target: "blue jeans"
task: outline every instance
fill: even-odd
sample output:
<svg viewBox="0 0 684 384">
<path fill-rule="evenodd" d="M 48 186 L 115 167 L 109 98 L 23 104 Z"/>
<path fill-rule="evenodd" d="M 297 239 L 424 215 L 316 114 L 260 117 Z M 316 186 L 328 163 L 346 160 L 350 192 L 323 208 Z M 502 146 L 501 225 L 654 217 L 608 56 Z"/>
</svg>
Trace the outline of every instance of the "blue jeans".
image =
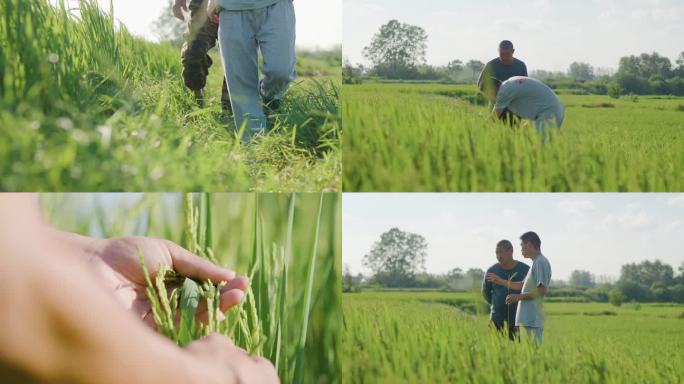
<svg viewBox="0 0 684 384">
<path fill-rule="evenodd" d="M 536 345 L 540 346 L 542 342 L 543 331 L 543 327 L 531 327 L 523 326 L 525 330 L 528 337 L 533 337 Z"/>
<path fill-rule="evenodd" d="M 222 10 L 220 14 L 219 35 L 220 49 L 237 130 L 246 124 L 246 131 L 242 141 L 249 141 L 251 136 L 265 132 L 267 122 L 260 99 L 273 100 L 282 98 L 289 85 L 296 77 L 295 68 L 296 59 L 295 52 L 295 15 L 292 0 L 281 0 L 272 5 L 262 9 L 239 11 Z M 258 59 L 259 50 L 263 58 L 262 72 L 263 78 L 259 80 Z"/>
</svg>

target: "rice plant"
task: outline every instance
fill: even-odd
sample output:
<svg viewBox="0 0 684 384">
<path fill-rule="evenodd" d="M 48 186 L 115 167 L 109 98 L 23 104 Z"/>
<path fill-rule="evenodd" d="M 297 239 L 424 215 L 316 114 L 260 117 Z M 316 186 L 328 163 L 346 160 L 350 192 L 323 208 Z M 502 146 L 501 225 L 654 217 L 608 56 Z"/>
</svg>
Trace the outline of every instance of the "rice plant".
<svg viewBox="0 0 684 384">
<path fill-rule="evenodd" d="M 365 291 L 343 295 L 344 326 L 341 357 L 345 383 L 626 383 L 675 383 L 684 381 L 684 357 L 679 351 L 684 340 L 681 316 L 682 305 L 657 303 L 645 304 L 642 310 L 612 307 L 609 303 L 545 303 L 546 319 L 542 346 L 538 348 L 523 335 L 521 342 L 511 342 L 505 334 L 497 332 L 489 323 L 488 312 L 479 309 L 484 302 L 479 294 L 444 292 L 381 292 Z"/>
<path fill-rule="evenodd" d="M 674 107 L 682 98 L 643 97 L 639 103 L 623 100 L 612 100 L 608 96 L 560 95 L 566 109 L 565 123 L 545 144 L 529 124 L 510 128 L 492 118 L 490 109 L 477 103 L 475 86 L 435 84 L 370 84 L 346 85 L 343 89 L 343 118 L 347 129 L 344 138 L 344 190 L 352 192 L 392 191 L 525 192 L 680 191 L 684 186 L 684 120 Z M 613 108 L 585 107 L 610 102 Z"/>
<path fill-rule="evenodd" d="M 341 327 L 340 206 L 339 194 L 310 194 L 203 193 L 198 194 L 119 194 L 115 195 L 43 194 L 41 198 L 47 216 L 56 227 L 104 236 L 143 235 L 171 239 L 198 255 L 249 277 L 250 283 L 242 302 L 224 314 L 219 311 L 219 296 L 222 285 L 188 279 L 162 266 L 153 276 L 148 272 L 144 262 L 145 254 L 139 254 L 147 282 L 147 292 L 158 332 L 181 346 L 210 333 L 221 333 L 251 354 L 265 357 L 273 363 L 283 383 L 340 383 L 339 337 Z M 207 321 L 196 321 L 195 314 L 199 305 L 206 305 L 208 312 Z M 112 221 L 120 222 L 101 226 Z"/>
<path fill-rule="evenodd" d="M 0 190 L 101 191 L 200 190 L 243 191 L 336 191 L 340 189 L 341 161 L 339 142 L 340 121 L 339 108 L 340 65 L 334 60 L 304 52 L 298 53 L 299 69 L 311 76 L 303 76 L 289 90 L 283 104 L 283 113 L 273 118 L 273 128 L 269 134 L 247 146 L 242 143 L 231 119 L 220 111 L 220 88 L 222 77 L 219 58 L 215 56 L 207 86 L 208 108 L 199 109 L 181 77 L 180 48 L 166 42 L 154 43 L 132 35 L 116 19 L 117 9 L 100 9 L 96 0 L 79 0 L 77 9 L 69 9 L 63 0 L 53 7 L 48 0 L 5 0 L 0 3 L 0 169 L 4 176 L 0 182 Z M 342 58 L 340 51 L 333 51 L 329 56 Z"/>
</svg>

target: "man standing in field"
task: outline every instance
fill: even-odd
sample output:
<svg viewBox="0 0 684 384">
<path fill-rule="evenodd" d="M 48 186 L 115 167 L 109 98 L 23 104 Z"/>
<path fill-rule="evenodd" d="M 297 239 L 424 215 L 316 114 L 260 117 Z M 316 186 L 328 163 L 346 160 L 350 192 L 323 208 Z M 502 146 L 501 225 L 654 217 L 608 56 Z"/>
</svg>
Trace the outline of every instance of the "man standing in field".
<svg viewBox="0 0 684 384">
<path fill-rule="evenodd" d="M 538 80 L 529 77 L 519 76 L 514 76 L 502 83 L 498 91 L 493 111 L 497 117 L 502 117 L 506 110 L 508 110 L 521 118 L 533 121 L 535 130 L 545 139 L 546 129 L 554 127 L 560 128 L 564 119 L 564 108 L 559 98 L 550 87 Z"/>
<path fill-rule="evenodd" d="M 499 86 L 505 81 L 514 76 L 528 76 L 527 68 L 524 62 L 513 57 L 515 50 L 511 41 L 504 40 L 499 43 L 499 56 L 486 64 L 481 73 L 478 80 L 478 87 L 489 102 L 491 106 L 495 101 Z"/>
<path fill-rule="evenodd" d="M 295 13 L 292 0 L 212 0 L 220 13 L 219 29 L 220 49 L 234 113 L 235 123 L 238 130 L 245 126 L 243 141 L 249 141 L 253 136 L 265 133 L 267 126 L 267 118 L 263 108 L 271 115 L 278 111 L 285 93 L 289 85 L 296 77 L 295 66 L 296 62 L 295 47 Z M 259 79 L 259 50 L 263 59 L 262 71 L 263 77 Z"/>
<path fill-rule="evenodd" d="M 517 309 L 517 303 L 511 304 L 504 303 L 508 294 L 515 293 L 520 293 L 520 289 L 513 289 L 511 284 L 522 282 L 530 267 L 523 263 L 513 259 L 513 247 L 510 241 L 506 240 L 502 240 L 497 243 L 495 252 L 498 262 L 488 269 L 485 278 L 482 283 L 482 293 L 485 299 L 490 305 L 490 319 L 498 332 L 503 332 L 505 328 L 508 330 L 508 338 L 515 341 L 518 329 L 515 325 L 515 317 Z"/>
<path fill-rule="evenodd" d="M 183 77 L 185 85 L 192 90 L 200 107 L 204 107 L 205 95 L 205 89 L 209 68 L 214 64 L 207 52 L 217 45 L 218 33 L 218 16 L 214 14 L 210 15 L 207 9 L 208 0 L 190 0 L 189 8 L 186 0 L 176 0 L 173 7 L 175 17 L 183 21 L 185 20 L 184 11 L 190 10 L 190 20 L 188 24 L 189 31 L 181 53 L 183 68 Z M 227 112 L 231 111 L 230 97 L 224 76 L 221 101 L 223 110 Z"/>
<path fill-rule="evenodd" d="M 543 299 L 548 290 L 551 278 L 551 267 L 549 261 L 541 252 L 541 241 L 538 235 L 534 232 L 530 231 L 525 233 L 520 237 L 523 257 L 532 259 L 533 263 L 523 283 L 511 283 L 511 287 L 523 289 L 521 294 L 511 294 L 506 297 L 506 304 L 512 304 L 520 302 L 517 309 L 516 318 L 516 326 L 523 326 L 528 336 L 533 337 L 537 346 L 541 345 L 544 325 Z"/>
</svg>

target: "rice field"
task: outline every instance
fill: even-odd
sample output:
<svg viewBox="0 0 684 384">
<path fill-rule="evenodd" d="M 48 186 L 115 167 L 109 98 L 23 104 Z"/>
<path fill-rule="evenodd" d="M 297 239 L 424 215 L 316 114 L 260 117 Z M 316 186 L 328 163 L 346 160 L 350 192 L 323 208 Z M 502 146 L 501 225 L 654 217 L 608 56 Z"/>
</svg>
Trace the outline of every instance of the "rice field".
<svg viewBox="0 0 684 384">
<path fill-rule="evenodd" d="M 242 143 L 232 118 L 220 111 L 221 67 L 216 52 L 207 87 L 208 107 L 199 109 L 190 90 L 183 85 L 179 47 L 166 43 L 153 43 L 133 36 L 115 20 L 117 9 L 99 10 L 94 0 L 79 1 L 80 9 L 49 6 L 47 0 L 8 0 L 0 2 L 0 169 L 0 190 L 25 191 L 339 191 L 341 174 L 339 92 L 341 73 L 341 51 L 299 52 L 297 69 L 300 75 L 287 94 L 280 114 L 274 117 L 269 134 L 247 145 Z"/>
<path fill-rule="evenodd" d="M 488 108 L 477 102 L 475 86 L 467 85 L 384 83 L 343 86 L 343 116 L 347 133 L 343 139 L 344 155 L 344 191 L 453 191 L 470 192 L 493 191 L 510 192 L 681 191 L 684 184 L 684 98 L 657 96 L 623 97 L 617 100 L 604 96 L 559 94 L 567 110 L 564 125 L 545 144 L 528 124 L 512 129 L 490 118 Z"/>
<path fill-rule="evenodd" d="M 312 194 L 203 193 L 197 194 L 44 194 L 40 198 L 48 221 L 58 228 L 92 236 L 112 237 L 132 235 L 151 236 L 172 240 L 201 256 L 236 271 L 237 275 L 250 277 L 250 285 L 242 302 L 222 316 L 218 313 L 218 286 L 185 278 L 163 269 L 155 275 L 146 274 L 154 318 L 158 332 L 181 346 L 210 333 L 222 333 L 251 354 L 265 357 L 273 363 L 282 383 L 338 383 L 341 379 L 341 363 L 339 355 L 341 329 L 340 198 L 335 193 Z M 208 310 L 207 324 L 194 321 L 193 315 L 200 302 L 206 302 Z M 145 255 L 140 253 L 141 263 Z"/>
<path fill-rule="evenodd" d="M 342 344 L 343 381 L 347 383 L 424 383 L 428 382 L 477 383 L 675 383 L 684 381 L 684 355 L 680 353 L 684 340 L 684 305 L 662 303 L 642 304 L 638 307 L 626 304 L 618 308 L 602 303 L 545 303 L 546 319 L 543 344 L 539 349 L 526 342 L 511 342 L 489 327 L 486 306 L 476 294 L 437 292 L 365 292 L 342 294 L 344 326 Z"/>
</svg>

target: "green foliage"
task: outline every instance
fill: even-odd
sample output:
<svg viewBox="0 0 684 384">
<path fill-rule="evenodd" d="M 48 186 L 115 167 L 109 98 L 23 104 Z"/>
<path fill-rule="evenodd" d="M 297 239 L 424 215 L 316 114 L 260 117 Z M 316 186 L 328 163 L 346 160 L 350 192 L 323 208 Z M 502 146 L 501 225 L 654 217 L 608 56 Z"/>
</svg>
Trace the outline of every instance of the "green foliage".
<svg viewBox="0 0 684 384">
<path fill-rule="evenodd" d="M 624 299 L 624 297 L 622 293 L 619 289 L 615 288 L 609 292 L 608 299 L 609 303 L 614 306 L 618 307 L 621 306 Z"/>
<path fill-rule="evenodd" d="M 629 191 L 680 191 L 684 186 L 684 123 L 674 106 L 682 102 L 679 98 L 641 97 L 640 102 L 635 103 L 598 96 L 560 95 L 566 110 L 564 125 L 545 143 L 527 122 L 518 127 L 510 128 L 490 118 L 490 110 L 478 105 L 475 86 L 428 84 L 391 84 L 365 83 L 361 85 L 345 85 L 342 111 L 346 129 L 343 139 L 345 148 L 343 181 L 345 191 L 456 191 L 465 192 L 488 191 L 516 192 Z M 583 104 L 606 103 L 614 104 L 615 108 L 581 108 Z"/>
<path fill-rule="evenodd" d="M 155 44 L 133 36 L 110 15 L 101 11 L 94 0 L 79 1 L 78 17 L 62 4 L 54 7 L 45 0 L 7 0 L 0 3 L 0 100 L 0 171 L 4 175 L 0 183 L 0 190 L 107 191 L 128 190 L 229 190 L 306 191 L 339 190 L 341 168 L 339 98 L 341 52 L 299 52 L 297 69 L 306 75 L 290 87 L 283 105 L 284 115 L 274 117 L 270 133 L 247 146 L 240 143 L 232 119 L 220 112 L 220 86 L 222 79 L 219 58 L 215 58 L 207 86 L 208 108 L 198 109 L 191 93 L 183 84 L 178 48 L 168 43 Z"/>
<path fill-rule="evenodd" d="M 488 312 L 465 309 L 481 300 L 476 294 L 429 292 L 366 292 L 343 295 L 344 328 L 341 359 L 346 383 L 614 383 L 635 382 L 668 383 L 684 381 L 684 356 L 679 352 L 684 341 L 681 320 L 682 306 L 659 306 L 643 304 L 641 310 L 612 307 L 608 304 L 588 303 L 545 303 L 544 342 L 540 348 L 533 348 L 523 336 L 523 343 L 512 342 L 498 333 L 489 325 Z"/>
<path fill-rule="evenodd" d="M 393 79 L 406 78 L 411 78 L 416 71 L 416 67 L 424 62 L 427 43 L 427 35 L 424 29 L 418 26 L 411 25 L 394 20 L 390 20 L 389 22 L 381 26 L 379 32 L 374 35 L 370 44 L 363 49 L 363 55 L 374 63 L 374 73 L 381 77 Z"/>
<path fill-rule="evenodd" d="M 341 321 L 341 278 L 340 195 L 335 193 L 313 194 L 202 194 L 91 195 L 42 195 L 50 221 L 65 231 L 80 229 L 81 233 L 102 236 L 142 235 L 167 238 L 180 244 L 199 255 L 236 271 L 237 275 L 250 277 L 250 286 L 242 302 L 222 316 L 219 309 L 219 293 L 223 283 L 216 285 L 205 282 L 195 282 L 164 268 L 151 277 L 147 272 L 148 294 L 153 310 L 152 314 L 159 332 L 180 345 L 213 332 L 224 334 L 250 353 L 268 358 L 276 367 L 279 376 L 284 383 L 339 383 L 341 379 L 339 348 Z M 194 321 L 193 313 L 200 304 L 208 307 L 208 320 L 204 323 Z M 82 226 L 83 222 L 114 222 L 102 231 L 95 225 Z"/>
<path fill-rule="evenodd" d="M 402 231 L 397 228 L 392 228 L 380 235 L 380 240 L 374 243 L 369 253 L 363 256 L 363 263 L 375 273 L 374 279 L 382 286 L 393 287 L 410 286 L 414 279 L 416 274 L 424 269 L 424 265 L 427 252 L 427 243 L 424 237 L 418 234 Z"/>
</svg>

